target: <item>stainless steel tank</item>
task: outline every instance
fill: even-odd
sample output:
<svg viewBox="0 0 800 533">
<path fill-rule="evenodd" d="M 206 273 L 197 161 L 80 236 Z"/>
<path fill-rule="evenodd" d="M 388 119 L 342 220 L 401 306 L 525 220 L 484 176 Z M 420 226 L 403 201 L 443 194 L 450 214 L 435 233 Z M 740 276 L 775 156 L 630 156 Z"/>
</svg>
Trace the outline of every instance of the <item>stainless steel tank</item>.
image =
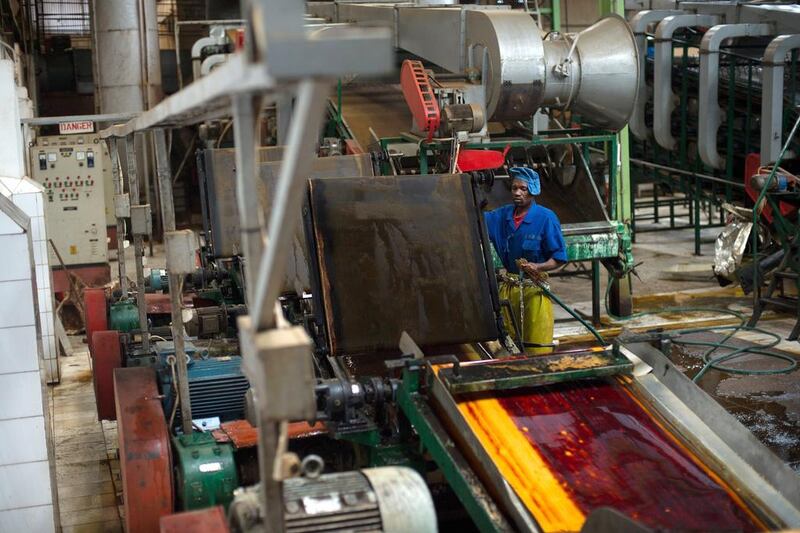
<svg viewBox="0 0 800 533">
<path fill-rule="evenodd" d="M 96 107 L 100 113 L 136 112 L 152 107 L 163 99 L 156 4 L 156 0 L 94 0 L 93 5 L 93 25 L 95 76 L 95 95 Z"/>
</svg>

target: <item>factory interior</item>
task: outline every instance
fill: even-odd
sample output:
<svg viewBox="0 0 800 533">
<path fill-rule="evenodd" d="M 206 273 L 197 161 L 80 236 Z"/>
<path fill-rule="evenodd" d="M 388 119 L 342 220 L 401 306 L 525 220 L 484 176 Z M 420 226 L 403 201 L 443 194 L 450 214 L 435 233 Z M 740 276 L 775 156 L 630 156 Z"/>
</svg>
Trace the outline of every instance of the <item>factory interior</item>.
<svg viewBox="0 0 800 533">
<path fill-rule="evenodd" d="M 766 0 L 0 0 L 0 176 L 0 533 L 521 532 L 800 531 L 800 3 Z"/>
</svg>

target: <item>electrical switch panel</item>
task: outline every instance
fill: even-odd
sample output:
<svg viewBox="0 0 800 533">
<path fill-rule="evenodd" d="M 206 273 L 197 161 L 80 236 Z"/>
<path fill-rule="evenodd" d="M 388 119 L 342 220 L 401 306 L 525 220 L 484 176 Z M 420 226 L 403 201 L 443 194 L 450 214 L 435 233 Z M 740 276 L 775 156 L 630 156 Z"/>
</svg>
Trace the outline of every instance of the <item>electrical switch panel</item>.
<svg viewBox="0 0 800 533">
<path fill-rule="evenodd" d="M 107 188 L 112 184 L 104 172 L 108 158 L 104 142 L 95 134 L 74 134 L 67 135 L 39 137 L 30 148 L 32 178 L 44 187 L 44 211 L 48 238 L 52 239 L 66 266 L 107 263 L 108 255 L 106 231 L 107 219 Z M 50 264 L 56 268 L 61 264 L 50 246 Z M 113 221 L 113 200 L 111 206 Z"/>
</svg>

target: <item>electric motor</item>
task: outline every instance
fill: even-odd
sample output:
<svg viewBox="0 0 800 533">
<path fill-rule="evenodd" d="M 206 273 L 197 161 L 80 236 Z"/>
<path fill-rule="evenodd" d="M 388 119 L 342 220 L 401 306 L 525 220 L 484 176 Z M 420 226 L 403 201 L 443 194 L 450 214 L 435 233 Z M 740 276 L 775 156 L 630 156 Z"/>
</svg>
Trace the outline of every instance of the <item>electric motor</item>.
<svg viewBox="0 0 800 533">
<path fill-rule="evenodd" d="M 428 487 L 416 471 L 403 467 L 381 467 L 357 471 L 325 474 L 316 478 L 302 477 L 287 479 L 283 484 L 285 529 L 287 533 L 351 531 L 382 531 L 388 533 L 420 533 L 437 531 L 436 514 Z M 232 532 L 244 532 L 262 531 L 259 501 L 259 486 L 236 490 L 229 514 Z"/>
</svg>

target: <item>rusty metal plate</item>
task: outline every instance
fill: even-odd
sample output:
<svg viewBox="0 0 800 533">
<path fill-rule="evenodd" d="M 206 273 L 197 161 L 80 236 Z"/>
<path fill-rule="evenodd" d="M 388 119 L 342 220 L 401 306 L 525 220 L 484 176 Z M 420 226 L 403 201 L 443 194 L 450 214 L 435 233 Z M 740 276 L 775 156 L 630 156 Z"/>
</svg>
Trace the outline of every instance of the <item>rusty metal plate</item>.
<svg viewBox="0 0 800 533">
<path fill-rule="evenodd" d="M 222 423 L 219 429 L 212 431 L 212 435 L 217 443 L 231 443 L 237 449 L 251 448 L 257 446 L 258 436 L 257 429 L 246 420 L 236 420 L 234 421 Z M 300 439 L 323 434 L 327 432 L 326 426 L 321 422 L 317 422 L 312 425 L 304 421 L 302 422 L 293 422 L 288 424 L 288 437 L 291 439 Z"/>
<path fill-rule="evenodd" d="M 160 533 L 228 533 L 230 530 L 228 526 L 224 511 L 220 505 L 215 507 L 201 510 L 178 513 L 162 517 L 160 521 Z"/>
<path fill-rule="evenodd" d="M 495 339 L 498 335 L 490 289 L 489 274 L 482 249 L 477 209 L 470 178 L 462 175 L 318 179 L 310 181 L 310 203 L 323 302 L 332 353 L 336 355 L 380 351 L 396 351 L 401 333 L 406 330 L 421 347 L 465 343 Z"/>
<path fill-rule="evenodd" d="M 148 315 L 155 314 L 171 314 L 171 296 L 167 293 L 145 293 L 145 301 L 146 311 Z M 193 306 L 193 300 L 191 295 L 183 295 L 183 302 L 185 306 Z"/>
<path fill-rule="evenodd" d="M 171 514 L 174 510 L 169 436 L 156 381 L 155 371 L 151 368 L 136 367 L 132 368 L 119 368 L 114 371 L 114 381 L 119 442 L 120 467 L 122 479 L 125 515 L 125 532 L 130 533 L 148 533 L 159 530 L 159 517 Z"/>
<path fill-rule="evenodd" d="M 101 288 L 86 288 L 83 293 L 85 314 L 84 321 L 85 326 L 87 343 L 91 353 L 93 346 L 92 336 L 94 332 L 108 330 L 107 303 L 105 289 Z"/>
<path fill-rule="evenodd" d="M 573 182 L 568 185 L 563 185 L 554 179 L 542 178 L 541 189 L 541 194 L 534 199 L 537 203 L 554 211 L 563 225 L 568 225 L 607 220 L 602 203 L 598 198 L 587 176 L 583 170 L 579 169 Z M 495 178 L 493 187 L 486 195 L 487 209 L 494 209 L 511 203 L 511 180 L 507 178 Z"/>
<path fill-rule="evenodd" d="M 122 367 L 120 333 L 114 329 L 105 331 L 97 331 L 92 334 L 92 348 L 90 352 L 92 363 L 92 374 L 96 400 L 97 411 L 99 420 L 116 420 L 114 385 L 114 370 Z"/>
<path fill-rule="evenodd" d="M 233 149 L 215 149 L 205 151 L 204 168 L 205 186 L 204 190 L 206 215 L 214 252 L 216 257 L 230 257 L 241 253 L 239 216 L 236 194 L 235 153 Z M 374 174 L 369 154 L 359 154 L 319 158 L 314 159 L 313 167 L 308 177 L 317 178 L 352 176 L 370 176 Z M 284 291 L 299 293 L 310 288 L 308 265 L 308 254 L 302 224 L 298 223 L 294 237 L 292 253 L 289 255 Z M 258 184 L 258 194 L 265 218 L 269 217 L 274 188 L 280 167 L 283 147 L 266 147 L 259 149 L 259 169 L 261 180 Z"/>
</svg>

